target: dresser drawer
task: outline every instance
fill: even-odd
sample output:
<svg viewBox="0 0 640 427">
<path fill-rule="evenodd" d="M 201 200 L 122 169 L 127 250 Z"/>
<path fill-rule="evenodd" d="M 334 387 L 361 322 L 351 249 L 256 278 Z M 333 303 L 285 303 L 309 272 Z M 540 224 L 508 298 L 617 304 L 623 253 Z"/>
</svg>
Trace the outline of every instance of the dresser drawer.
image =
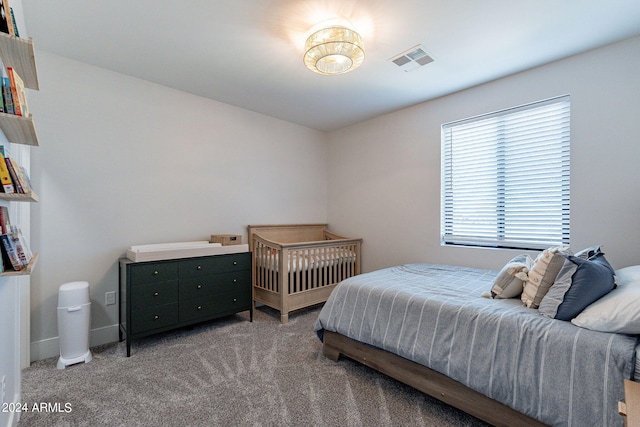
<svg viewBox="0 0 640 427">
<path fill-rule="evenodd" d="M 246 253 L 230 254 L 196 258 L 180 261 L 179 266 L 179 272 L 180 278 L 207 276 L 213 274 L 235 271 L 248 270 L 251 268 L 251 260 L 250 253 Z"/>
<path fill-rule="evenodd" d="M 139 285 L 131 289 L 131 308 L 135 310 L 137 309 L 170 303 L 178 301 L 178 280 L 173 281 L 154 283 Z"/>
<path fill-rule="evenodd" d="M 181 279 L 179 287 L 180 297 L 181 300 L 218 294 L 232 292 L 236 289 L 250 289 L 250 274 L 246 271 L 239 271 L 207 276 Z"/>
<path fill-rule="evenodd" d="M 179 314 L 181 322 L 192 321 L 197 319 L 210 317 L 220 312 L 218 305 L 211 299 L 203 300 L 199 298 L 192 299 L 179 301 Z"/>
<path fill-rule="evenodd" d="M 178 264 L 175 262 L 163 262 L 161 263 L 148 263 L 137 265 L 131 265 L 130 269 L 131 279 L 131 286 L 136 286 L 141 284 L 161 282 L 173 280 L 178 280 Z"/>
<path fill-rule="evenodd" d="M 238 292 L 233 294 L 227 294 L 217 295 L 206 300 L 198 298 L 188 300 L 180 301 L 180 322 L 191 321 L 211 317 L 223 313 L 233 313 L 250 309 L 250 292 Z"/>
<path fill-rule="evenodd" d="M 140 333 L 176 324 L 178 323 L 178 303 L 171 303 L 131 311 L 131 329 L 134 334 Z"/>
<path fill-rule="evenodd" d="M 218 303 L 222 311 L 227 312 L 235 312 L 249 309 L 251 304 L 251 290 L 238 290 L 238 291 L 221 295 L 218 299 Z"/>
</svg>

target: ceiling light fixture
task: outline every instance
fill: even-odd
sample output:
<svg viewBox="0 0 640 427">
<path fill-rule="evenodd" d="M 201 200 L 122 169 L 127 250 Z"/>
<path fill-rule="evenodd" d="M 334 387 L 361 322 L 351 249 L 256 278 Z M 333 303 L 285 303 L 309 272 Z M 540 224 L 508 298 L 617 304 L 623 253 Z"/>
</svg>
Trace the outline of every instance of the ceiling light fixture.
<svg viewBox="0 0 640 427">
<path fill-rule="evenodd" d="M 318 25 L 311 30 L 311 34 L 307 39 L 305 44 L 304 63 L 310 70 L 320 74 L 329 75 L 342 74 L 353 70 L 360 66 L 364 59 L 364 45 L 361 36 L 347 24 L 340 22 L 326 22 Z"/>
</svg>

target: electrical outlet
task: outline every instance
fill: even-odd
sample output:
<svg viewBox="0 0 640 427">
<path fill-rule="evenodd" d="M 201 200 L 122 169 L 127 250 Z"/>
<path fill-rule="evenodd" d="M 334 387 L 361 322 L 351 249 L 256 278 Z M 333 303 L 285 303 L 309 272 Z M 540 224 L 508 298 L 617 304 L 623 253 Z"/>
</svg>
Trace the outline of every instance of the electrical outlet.
<svg viewBox="0 0 640 427">
<path fill-rule="evenodd" d="M 105 295 L 105 305 L 112 305 L 116 304 L 116 292 L 114 291 L 110 291 L 112 292 L 106 292 Z"/>
</svg>

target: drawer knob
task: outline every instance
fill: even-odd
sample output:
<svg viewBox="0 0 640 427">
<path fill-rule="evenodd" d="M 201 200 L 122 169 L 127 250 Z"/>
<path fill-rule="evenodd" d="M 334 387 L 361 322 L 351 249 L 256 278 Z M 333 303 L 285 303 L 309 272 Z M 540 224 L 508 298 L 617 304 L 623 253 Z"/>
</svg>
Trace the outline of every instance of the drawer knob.
<svg viewBox="0 0 640 427">
<path fill-rule="evenodd" d="M 237 298 L 235 298 L 234 297 L 233 302 L 237 302 Z"/>
<path fill-rule="evenodd" d="M 197 309 L 197 310 L 201 310 L 202 308 L 202 306 L 198 306 Z"/>
<path fill-rule="evenodd" d="M 198 284 L 197 287 L 197 289 L 201 289 L 202 287 L 202 285 Z"/>
<path fill-rule="evenodd" d="M 202 268 L 201 265 L 198 265 L 196 269 L 199 270 L 203 269 Z"/>
<path fill-rule="evenodd" d="M 159 296 L 159 292 L 154 292 L 154 296 L 156 297 Z"/>
<path fill-rule="evenodd" d="M 237 261 L 235 261 L 234 260 L 233 265 L 237 265 Z"/>
<path fill-rule="evenodd" d="M 233 280 L 233 283 L 237 283 L 237 279 L 235 277 Z"/>
<path fill-rule="evenodd" d="M 153 272 L 153 275 L 158 275 L 159 273 L 157 270 Z"/>
<path fill-rule="evenodd" d="M 155 315 L 154 318 L 154 320 L 158 320 L 159 319 L 159 315 Z"/>
</svg>

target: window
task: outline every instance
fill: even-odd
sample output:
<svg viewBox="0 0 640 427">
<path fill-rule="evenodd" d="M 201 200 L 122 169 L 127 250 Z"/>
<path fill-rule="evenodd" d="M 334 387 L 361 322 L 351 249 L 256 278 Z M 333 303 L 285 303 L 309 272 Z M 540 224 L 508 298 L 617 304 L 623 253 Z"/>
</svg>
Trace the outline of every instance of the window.
<svg viewBox="0 0 640 427">
<path fill-rule="evenodd" d="M 441 235 L 443 244 L 526 249 L 538 249 L 569 244 L 570 183 L 570 96 L 559 97 L 442 125 L 442 170 Z"/>
</svg>

